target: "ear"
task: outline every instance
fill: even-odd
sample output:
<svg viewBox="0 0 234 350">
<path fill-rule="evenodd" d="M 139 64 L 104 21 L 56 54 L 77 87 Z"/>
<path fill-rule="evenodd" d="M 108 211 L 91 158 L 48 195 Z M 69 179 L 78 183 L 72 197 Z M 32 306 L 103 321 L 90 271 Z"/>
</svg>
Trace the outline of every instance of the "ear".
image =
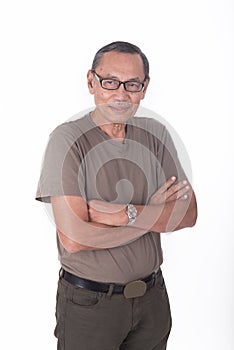
<svg viewBox="0 0 234 350">
<path fill-rule="evenodd" d="M 87 81 L 89 92 L 92 94 L 94 94 L 94 87 L 93 89 L 94 85 L 94 78 L 93 74 L 91 70 L 89 70 L 87 74 Z"/>
<path fill-rule="evenodd" d="M 141 97 L 142 101 L 144 99 L 146 92 L 147 89 L 149 84 L 149 79 L 147 79 L 145 83 L 144 87 L 141 93 L 142 94 Z"/>
</svg>

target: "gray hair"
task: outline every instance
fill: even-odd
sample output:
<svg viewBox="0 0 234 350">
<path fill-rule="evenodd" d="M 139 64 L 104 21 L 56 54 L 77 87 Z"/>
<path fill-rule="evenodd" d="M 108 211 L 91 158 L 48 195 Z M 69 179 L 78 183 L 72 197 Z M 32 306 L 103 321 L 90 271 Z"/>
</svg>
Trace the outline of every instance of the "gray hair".
<svg viewBox="0 0 234 350">
<path fill-rule="evenodd" d="M 95 70 L 96 68 L 99 64 L 104 54 L 111 51 L 121 52 L 122 53 L 139 54 L 142 59 L 143 63 L 145 78 L 146 79 L 150 79 L 149 74 L 149 63 L 147 58 L 140 48 L 130 43 L 122 41 L 117 41 L 109 44 L 99 49 L 95 55 L 92 65 L 92 70 Z"/>
</svg>

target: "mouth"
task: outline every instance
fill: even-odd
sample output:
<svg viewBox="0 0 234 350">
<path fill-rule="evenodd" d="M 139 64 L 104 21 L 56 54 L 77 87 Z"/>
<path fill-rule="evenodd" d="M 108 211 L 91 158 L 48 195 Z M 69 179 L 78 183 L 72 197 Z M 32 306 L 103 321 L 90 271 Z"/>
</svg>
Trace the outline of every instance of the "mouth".
<svg viewBox="0 0 234 350">
<path fill-rule="evenodd" d="M 126 113 L 130 111 L 131 111 L 132 107 L 132 104 L 131 103 L 123 102 L 111 102 L 113 103 L 109 103 L 108 106 L 113 112 L 118 113 Z"/>
</svg>

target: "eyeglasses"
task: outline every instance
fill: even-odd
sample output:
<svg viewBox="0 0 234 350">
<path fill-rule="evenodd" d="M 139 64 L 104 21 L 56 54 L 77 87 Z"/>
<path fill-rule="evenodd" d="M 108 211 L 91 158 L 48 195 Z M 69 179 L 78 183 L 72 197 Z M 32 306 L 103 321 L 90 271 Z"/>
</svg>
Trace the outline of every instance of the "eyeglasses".
<svg viewBox="0 0 234 350">
<path fill-rule="evenodd" d="M 145 80 L 144 82 L 132 81 L 128 81 L 122 82 L 118 80 L 113 79 L 103 78 L 96 73 L 95 70 L 92 70 L 92 71 L 99 81 L 102 88 L 108 90 L 116 90 L 121 86 L 119 85 L 123 84 L 125 90 L 129 92 L 140 92 L 143 88 L 145 84 Z"/>
</svg>

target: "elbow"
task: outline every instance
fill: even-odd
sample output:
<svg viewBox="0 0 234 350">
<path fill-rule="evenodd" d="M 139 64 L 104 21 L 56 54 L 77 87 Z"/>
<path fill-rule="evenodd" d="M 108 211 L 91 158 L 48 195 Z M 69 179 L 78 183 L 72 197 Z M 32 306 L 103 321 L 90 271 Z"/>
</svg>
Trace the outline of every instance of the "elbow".
<svg viewBox="0 0 234 350">
<path fill-rule="evenodd" d="M 88 248 L 80 244 L 79 243 L 72 240 L 65 235 L 60 231 L 57 230 L 58 237 L 60 242 L 65 250 L 70 253 L 76 253 L 80 251 L 85 250 Z"/>
<path fill-rule="evenodd" d="M 194 227 L 197 221 L 197 215 L 198 217 L 197 210 L 197 206 L 195 205 L 194 204 L 193 208 L 191 208 L 187 214 L 186 226 L 184 227 Z"/>
<path fill-rule="evenodd" d="M 186 228 L 191 228 L 195 226 L 197 219 L 197 207 L 196 205 L 191 208 L 190 209 L 186 214 L 179 224 L 174 223 L 173 228 L 169 231 L 175 231 L 180 230 Z"/>
<path fill-rule="evenodd" d="M 75 242 L 73 243 L 67 243 L 63 244 L 62 242 L 62 244 L 64 248 L 67 252 L 73 254 L 71 253 L 76 253 L 82 250 L 83 250 L 85 249 L 81 249 L 83 248 Z"/>
<path fill-rule="evenodd" d="M 196 198 L 194 193 L 193 191 L 189 208 L 187 212 L 186 219 L 186 227 L 191 227 L 195 226 L 195 225 L 197 221 L 197 215 L 198 217 L 197 208 L 197 203 Z"/>
<path fill-rule="evenodd" d="M 194 210 L 194 211 L 191 221 L 191 226 L 190 227 L 196 226 L 195 225 L 197 221 L 197 210 Z"/>
<path fill-rule="evenodd" d="M 191 219 L 190 218 L 191 222 L 191 226 L 190 227 L 196 226 L 194 225 L 196 224 L 198 215 L 197 204 L 196 199 L 194 194 L 194 200 L 192 208 L 190 213 Z"/>
<path fill-rule="evenodd" d="M 188 222 L 187 227 L 194 227 L 196 223 L 197 219 L 197 215 L 195 212 L 194 215 L 191 216 Z"/>
</svg>

